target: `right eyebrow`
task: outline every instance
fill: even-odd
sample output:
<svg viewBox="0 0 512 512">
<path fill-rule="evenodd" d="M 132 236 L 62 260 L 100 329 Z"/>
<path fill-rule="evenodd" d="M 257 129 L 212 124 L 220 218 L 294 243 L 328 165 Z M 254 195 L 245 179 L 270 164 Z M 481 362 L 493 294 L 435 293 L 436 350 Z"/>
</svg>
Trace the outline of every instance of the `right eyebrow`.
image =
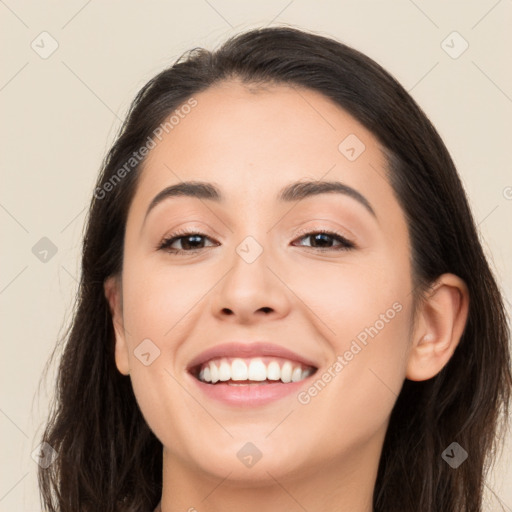
<svg viewBox="0 0 512 512">
<path fill-rule="evenodd" d="M 158 193 L 151 202 L 146 212 L 143 224 L 144 224 L 149 213 L 161 202 L 169 198 L 181 196 L 193 197 L 201 199 L 206 199 L 218 202 L 223 202 L 224 199 L 219 189 L 211 183 L 205 182 L 200 182 L 188 181 L 169 186 Z"/>
</svg>

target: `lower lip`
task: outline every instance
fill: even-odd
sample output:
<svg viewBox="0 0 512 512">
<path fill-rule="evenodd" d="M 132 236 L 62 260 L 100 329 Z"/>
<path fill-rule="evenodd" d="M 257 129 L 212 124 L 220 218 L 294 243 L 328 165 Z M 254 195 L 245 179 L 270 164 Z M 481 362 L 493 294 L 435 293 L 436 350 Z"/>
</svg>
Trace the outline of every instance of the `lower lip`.
<svg viewBox="0 0 512 512">
<path fill-rule="evenodd" d="M 293 393 L 297 393 L 302 388 L 309 377 L 300 381 L 287 383 L 278 382 L 274 382 L 262 384 L 232 385 L 221 382 L 214 384 L 207 384 L 192 376 L 191 377 L 196 383 L 200 390 L 210 398 L 232 406 L 241 406 L 252 407 L 264 405 L 281 399 Z"/>
</svg>

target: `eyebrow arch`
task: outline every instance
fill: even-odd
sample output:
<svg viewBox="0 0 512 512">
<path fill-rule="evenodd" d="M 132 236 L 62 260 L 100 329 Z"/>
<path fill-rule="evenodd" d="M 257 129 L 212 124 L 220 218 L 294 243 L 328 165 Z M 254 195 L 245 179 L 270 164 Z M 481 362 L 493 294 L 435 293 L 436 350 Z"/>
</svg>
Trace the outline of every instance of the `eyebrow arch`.
<svg viewBox="0 0 512 512">
<path fill-rule="evenodd" d="M 313 181 L 306 181 L 296 182 L 286 186 L 278 193 L 278 200 L 287 202 L 296 201 L 316 195 L 327 193 L 339 193 L 350 197 L 354 199 L 364 206 L 373 217 L 377 218 L 376 213 L 367 199 L 359 192 L 355 189 L 343 183 L 336 181 L 323 181 L 315 180 Z"/>
<path fill-rule="evenodd" d="M 326 193 L 339 193 L 350 197 L 362 204 L 373 217 L 377 218 L 376 213 L 367 199 L 359 192 L 353 188 L 347 185 L 337 181 L 322 181 L 315 180 L 311 181 L 303 181 L 291 183 L 280 190 L 277 196 L 277 200 L 287 202 L 298 201 L 308 197 Z M 224 202 L 224 198 L 219 188 L 212 183 L 200 181 L 186 181 L 165 188 L 154 197 L 149 206 L 145 215 L 144 222 L 152 209 L 165 200 L 172 197 L 184 196 L 210 200 L 220 203 Z"/>
</svg>

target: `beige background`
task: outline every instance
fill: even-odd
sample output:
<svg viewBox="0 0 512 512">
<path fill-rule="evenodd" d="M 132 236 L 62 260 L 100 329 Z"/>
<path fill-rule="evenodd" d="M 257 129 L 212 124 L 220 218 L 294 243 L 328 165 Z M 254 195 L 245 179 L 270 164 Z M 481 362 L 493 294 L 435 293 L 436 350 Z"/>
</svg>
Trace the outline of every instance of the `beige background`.
<svg viewBox="0 0 512 512">
<path fill-rule="evenodd" d="M 31 459 L 46 411 L 51 386 L 37 388 L 41 372 L 61 328 L 69 320 L 79 272 L 81 232 L 99 165 L 135 93 L 151 77 L 192 46 L 214 47 L 232 33 L 260 25 L 285 23 L 333 36 L 368 54 L 398 78 L 432 119 L 453 155 L 466 188 L 487 251 L 509 304 L 512 299 L 512 246 L 510 232 L 512 209 L 511 137 L 512 131 L 512 4 L 511 0 L 451 1 L 402 0 L 390 1 L 334 1 L 291 0 L 244 2 L 217 0 L 122 2 L 89 0 L 54 3 L 1 0 L 3 58 L 0 72 L 1 138 L 3 145 L 1 159 L 0 220 L 3 244 L 0 286 L 2 340 L 0 418 L 1 438 L 0 511 L 40 511 L 36 480 L 36 463 Z M 505 485 L 512 480 L 512 450 L 510 442 L 487 484 L 491 490 L 486 510 L 512 510 L 512 490 Z M 42 237 L 49 237 L 58 253 L 42 263 L 31 250 Z M 463 49 L 464 39 L 470 47 L 456 59 L 448 55 Z M 442 42 L 455 30 L 463 37 L 449 36 L 443 50 Z M 56 40 L 57 51 L 47 56 Z"/>
</svg>

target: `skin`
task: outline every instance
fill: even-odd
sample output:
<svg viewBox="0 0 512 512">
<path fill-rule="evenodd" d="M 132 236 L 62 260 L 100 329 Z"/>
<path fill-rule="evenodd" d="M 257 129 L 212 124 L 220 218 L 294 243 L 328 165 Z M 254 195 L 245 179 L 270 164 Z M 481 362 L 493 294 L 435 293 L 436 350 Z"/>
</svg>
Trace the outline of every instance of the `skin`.
<svg viewBox="0 0 512 512">
<path fill-rule="evenodd" d="M 122 276 L 110 277 L 104 284 L 116 331 L 116 362 L 119 372 L 130 377 L 142 414 L 164 447 L 162 511 L 169 512 L 188 510 L 207 511 L 372 511 L 372 496 L 382 446 L 391 411 L 405 378 L 419 381 L 433 377 L 447 363 L 459 341 L 467 316 L 469 296 L 464 282 L 452 273 L 440 276 L 413 323 L 410 251 L 406 219 L 386 178 L 386 164 L 377 139 L 344 110 L 317 92 L 283 86 L 250 87 L 230 80 L 194 96 L 199 104 L 149 152 L 127 219 Z M 228 340 L 267 340 L 291 349 L 317 362 L 319 376 L 328 370 L 362 330 L 372 325 L 397 302 L 402 308 L 307 405 L 300 404 L 295 393 L 262 407 L 239 409 L 211 400 L 201 392 L 185 369 L 190 360 L 206 349 Z M 306 179 L 339 180 L 365 195 L 378 217 L 374 218 L 356 199 L 340 194 L 323 194 L 292 203 L 276 202 L 276 193 L 288 183 Z M 187 180 L 201 180 L 215 183 L 226 197 L 224 203 L 188 197 L 170 198 L 155 207 L 144 222 L 145 213 L 153 197 L 166 187 Z M 155 249 L 160 241 L 178 228 L 191 228 L 206 236 L 203 249 L 182 255 Z M 322 229 L 341 231 L 357 248 L 337 252 L 338 241 L 331 238 L 331 249 L 324 250 L 304 233 Z M 352 163 L 337 148 L 349 134 L 355 134 L 365 145 L 365 151 Z M 133 351 L 147 337 L 160 349 L 160 355 L 147 367 L 136 358 Z M 249 265 L 235 250 L 250 235 L 263 247 L 262 255 Z M 242 464 L 236 453 L 249 441 L 261 451 L 262 457 L 251 469 Z"/>
</svg>

